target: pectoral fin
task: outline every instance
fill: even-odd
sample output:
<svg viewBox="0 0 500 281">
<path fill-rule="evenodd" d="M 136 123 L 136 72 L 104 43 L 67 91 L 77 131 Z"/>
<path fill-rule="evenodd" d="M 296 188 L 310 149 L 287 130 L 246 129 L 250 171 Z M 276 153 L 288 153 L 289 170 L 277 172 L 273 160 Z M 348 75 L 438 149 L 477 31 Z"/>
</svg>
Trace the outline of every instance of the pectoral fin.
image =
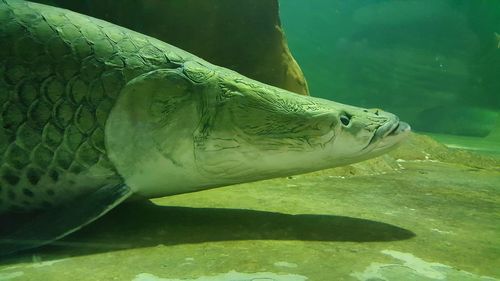
<svg viewBox="0 0 500 281">
<path fill-rule="evenodd" d="M 97 219 L 128 198 L 132 193 L 131 189 L 127 186 L 123 184 L 110 184 L 102 187 L 92 193 L 57 208 L 49 210 L 31 217 L 24 216 L 24 219 L 20 222 L 17 221 L 8 223 L 6 217 L 0 222 L 0 256 L 4 255 L 8 255 L 47 244 L 66 236 L 76 231 Z M 10 229 L 3 229 L 7 226 Z"/>
</svg>

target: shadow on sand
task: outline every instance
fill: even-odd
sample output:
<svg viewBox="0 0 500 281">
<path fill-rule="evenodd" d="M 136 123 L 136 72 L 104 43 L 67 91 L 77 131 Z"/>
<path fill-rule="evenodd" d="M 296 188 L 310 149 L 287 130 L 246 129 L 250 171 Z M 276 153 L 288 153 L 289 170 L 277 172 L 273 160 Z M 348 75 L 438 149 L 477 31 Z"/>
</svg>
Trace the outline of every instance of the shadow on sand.
<svg viewBox="0 0 500 281">
<path fill-rule="evenodd" d="M 99 220 L 66 238 L 41 248 L 18 255 L 17 258 L 25 258 L 35 253 L 60 256 L 76 256 L 125 249 L 148 247 L 159 245 L 173 245 L 223 241 L 248 240 L 283 240 L 361 242 L 392 241 L 409 239 L 415 236 L 413 232 L 390 224 L 363 219 L 340 216 L 303 214 L 295 215 L 262 211 L 239 209 L 200 208 L 159 206 L 152 203 L 141 202 L 120 206 Z"/>
</svg>

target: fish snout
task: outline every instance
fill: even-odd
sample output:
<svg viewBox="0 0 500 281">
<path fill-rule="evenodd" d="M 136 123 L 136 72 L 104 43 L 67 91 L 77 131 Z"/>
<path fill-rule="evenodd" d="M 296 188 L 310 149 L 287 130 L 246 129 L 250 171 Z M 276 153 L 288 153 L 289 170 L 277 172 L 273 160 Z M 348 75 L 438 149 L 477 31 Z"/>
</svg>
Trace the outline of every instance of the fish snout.
<svg viewBox="0 0 500 281">
<path fill-rule="evenodd" d="M 378 128 L 375 134 L 378 139 L 383 138 L 389 136 L 393 136 L 397 135 L 411 131 L 411 128 L 409 124 L 405 122 L 398 120 L 400 119 L 396 116 L 391 114 L 391 118 Z"/>
<path fill-rule="evenodd" d="M 399 121 L 396 127 L 391 130 L 388 135 L 400 135 L 398 134 L 406 133 L 411 131 L 411 127 L 408 123 L 401 121 Z"/>
<path fill-rule="evenodd" d="M 391 139 L 396 136 L 401 136 L 405 135 L 411 131 L 411 128 L 409 124 L 400 120 L 399 117 L 391 113 L 376 109 L 369 110 L 378 117 L 381 117 L 385 119 L 385 122 L 378 127 L 371 140 L 370 143 L 371 144 L 386 138 L 390 138 Z"/>
</svg>

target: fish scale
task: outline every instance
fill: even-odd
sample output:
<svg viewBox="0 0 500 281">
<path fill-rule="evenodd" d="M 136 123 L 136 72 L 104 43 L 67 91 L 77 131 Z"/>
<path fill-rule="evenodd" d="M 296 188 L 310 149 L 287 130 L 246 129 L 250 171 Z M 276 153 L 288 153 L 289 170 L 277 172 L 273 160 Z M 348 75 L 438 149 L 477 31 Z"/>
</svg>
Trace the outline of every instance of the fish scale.
<svg viewBox="0 0 500 281">
<path fill-rule="evenodd" d="M 0 0 L 0 256 L 40 246 L 64 237 L 97 219 L 128 198 L 155 198 L 264 179 L 287 176 L 352 163 L 382 154 L 393 148 L 410 133 L 410 127 L 393 114 L 377 110 L 370 110 L 312 97 L 302 96 L 250 79 L 230 70 L 213 65 L 182 50 L 155 39 L 100 20 L 57 8 L 18 0 Z M 43 209 L 35 214 L 21 215 L 8 211 L 27 211 Z"/>
<path fill-rule="evenodd" d="M 0 149 L 0 213 L 8 211 L 24 211 L 50 207 L 75 198 L 93 186 L 97 187 L 108 182 L 122 181 L 107 157 L 104 142 L 104 128 L 107 117 L 122 87 L 130 80 L 140 74 L 159 68 L 170 68 L 177 65 L 174 61 L 190 55 L 160 41 L 102 21 L 61 9 L 48 9 L 44 5 L 14 0 L 1 0 L 0 5 Z"/>
</svg>

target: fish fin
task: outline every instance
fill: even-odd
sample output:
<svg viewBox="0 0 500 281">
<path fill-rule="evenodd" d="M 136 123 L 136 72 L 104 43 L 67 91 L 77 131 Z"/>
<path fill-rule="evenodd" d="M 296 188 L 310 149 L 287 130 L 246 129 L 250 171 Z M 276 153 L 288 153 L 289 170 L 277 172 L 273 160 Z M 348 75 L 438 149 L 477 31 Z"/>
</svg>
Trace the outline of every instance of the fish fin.
<svg viewBox="0 0 500 281">
<path fill-rule="evenodd" d="M 8 230 L 8 232 L 0 238 L 0 256 L 13 254 L 22 251 L 42 246 L 64 237 L 78 230 L 102 216 L 129 197 L 132 193 L 131 189 L 127 186 L 123 184 L 110 184 L 102 187 L 90 194 L 79 198 L 69 203 L 59 207 L 45 211 L 25 220 L 20 224 L 13 223 L 14 227 Z"/>
</svg>

